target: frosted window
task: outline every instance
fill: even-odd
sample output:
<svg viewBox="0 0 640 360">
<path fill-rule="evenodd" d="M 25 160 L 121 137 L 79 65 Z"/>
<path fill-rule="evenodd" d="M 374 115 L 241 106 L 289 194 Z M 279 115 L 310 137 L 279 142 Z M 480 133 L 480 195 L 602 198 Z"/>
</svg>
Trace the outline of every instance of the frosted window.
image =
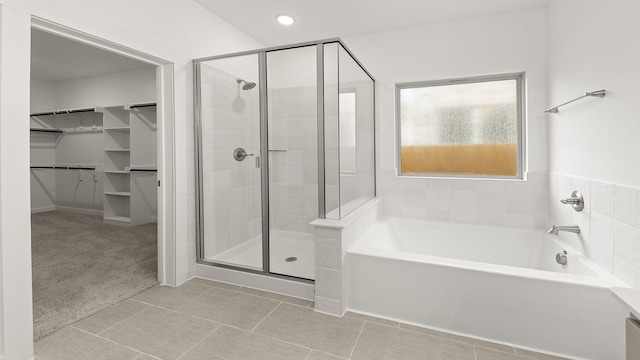
<svg viewBox="0 0 640 360">
<path fill-rule="evenodd" d="M 400 173 L 404 175 L 429 174 L 440 175 L 518 177 L 521 163 L 519 145 L 521 122 L 521 75 L 509 76 L 480 81 L 472 79 L 453 83 L 445 82 L 404 85 L 398 85 L 397 89 L 400 129 Z"/>
</svg>

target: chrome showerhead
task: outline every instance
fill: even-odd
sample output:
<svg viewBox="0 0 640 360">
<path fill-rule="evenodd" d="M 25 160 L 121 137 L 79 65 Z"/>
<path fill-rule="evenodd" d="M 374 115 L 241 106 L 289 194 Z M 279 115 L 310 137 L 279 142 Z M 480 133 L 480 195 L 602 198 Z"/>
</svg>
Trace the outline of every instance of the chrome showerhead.
<svg viewBox="0 0 640 360">
<path fill-rule="evenodd" d="M 243 90 L 249 90 L 255 87 L 256 85 L 256 83 L 252 82 L 248 82 L 242 79 L 238 78 L 236 80 L 238 84 L 244 83 L 244 85 L 242 87 Z"/>
</svg>

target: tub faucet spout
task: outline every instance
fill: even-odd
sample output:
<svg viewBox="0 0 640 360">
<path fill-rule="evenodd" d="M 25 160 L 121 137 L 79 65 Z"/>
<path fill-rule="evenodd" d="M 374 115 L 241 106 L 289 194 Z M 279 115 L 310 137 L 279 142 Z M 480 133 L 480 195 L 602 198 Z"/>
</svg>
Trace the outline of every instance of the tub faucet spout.
<svg viewBox="0 0 640 360">
<path fill-rule="evenodd" d="M 580 234 L 581 230 L 580 230 L 579 226 L 575 225 L 567 226 L 561 226 L 553 225 L 547 232 L 548 234 L 552 234 L 556 235 L 561 231 L 572 232 L 570 233 Z"/>
</svg>

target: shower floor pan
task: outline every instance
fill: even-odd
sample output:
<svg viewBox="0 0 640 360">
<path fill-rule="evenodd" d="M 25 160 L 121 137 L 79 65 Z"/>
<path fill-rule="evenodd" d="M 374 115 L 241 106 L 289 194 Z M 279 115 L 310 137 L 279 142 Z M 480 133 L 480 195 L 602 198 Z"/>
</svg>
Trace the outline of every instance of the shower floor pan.
<svg viewBox="0 0 640 360">
<path fill-rule="evenodd" d="M 270 272 L 280 274 L 298 277 L 308 279 L 315 279 L 315 235 L 313 234 L 273 230 L 270 239 Z M 260 235 L 254 238 L 207 259 L 221 263 L 257 269 L 262 269 L 262 239 Z"/>
</svg>

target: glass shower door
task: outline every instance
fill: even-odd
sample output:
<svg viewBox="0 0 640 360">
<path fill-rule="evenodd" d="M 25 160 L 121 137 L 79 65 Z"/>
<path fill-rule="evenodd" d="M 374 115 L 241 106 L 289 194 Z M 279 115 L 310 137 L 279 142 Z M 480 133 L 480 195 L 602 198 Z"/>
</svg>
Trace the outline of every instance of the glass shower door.
<svg viewBox="0 0 640 360">
<path fill-rule="evenodd" d="M 200 129 L 199 179 L 201 183 L 200 210 L 204 225 L 200 228 L 202 240 L 201 257 L 205 260 L 220 264 L 236 266 L 263 271 L 262 222 L 262 199 L 260 157 L 260 131 L 259 60 L 256 54 L 205 61 L 199 64 Z"/>
<path fill-rule="evenodd" d="M 318 128 L 317 113 L 317 49 L 315 45 L 290 49 L 267 52 L 268 130 L 269 184 L 269 271 L 273 273 L 307 279 L 315 279 L 315 229 L 310 223 L 318 217 L 318 166 L 317 133 Z"/>
</svg>

